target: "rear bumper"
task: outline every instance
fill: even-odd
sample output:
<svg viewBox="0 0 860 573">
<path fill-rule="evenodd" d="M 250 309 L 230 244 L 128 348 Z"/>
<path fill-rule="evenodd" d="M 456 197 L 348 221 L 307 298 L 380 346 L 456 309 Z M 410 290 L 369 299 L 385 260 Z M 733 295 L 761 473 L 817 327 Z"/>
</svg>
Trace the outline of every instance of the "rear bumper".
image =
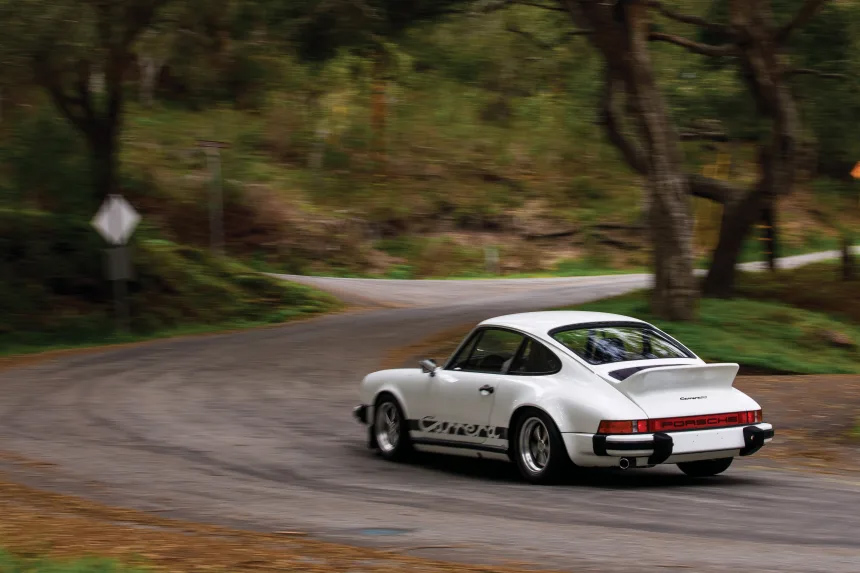
<svg viewBox="0 0 860 573">
<path fill-rule="evenodd" d="M 618 439 L 620 436 L 593 435 L 593 453 L 598 456 L 641 457 L 648 457 L 647 465 L 655 465 L 663 463 L 672 455 L 674 447 L 674 441 L 670 434 L 664 433 L 647 434 L 647 439 Z"/>
<path fill-rule="evenodd" d="M 697 431 L 673 432 L 646 434 L 620 435 L 564 434 L 565 443 L 570 457 L 576 464 L 588 466 L 616 466 L 620 458 L 629 458 L 634 466 L 653 465 L 719 457 L 750 456 L 756 453 L 775 437 L 772 425 L 763 423 L 752 425 Z"/>
</svg>

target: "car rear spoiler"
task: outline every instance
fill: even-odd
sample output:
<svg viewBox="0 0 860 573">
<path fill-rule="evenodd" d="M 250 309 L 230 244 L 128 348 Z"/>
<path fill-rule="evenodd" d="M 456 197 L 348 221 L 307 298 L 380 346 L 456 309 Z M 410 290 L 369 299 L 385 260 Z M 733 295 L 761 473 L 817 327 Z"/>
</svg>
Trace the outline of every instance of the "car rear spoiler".
<svg viewBox="0 0 860 573">
<path fill-rule="evenodd" d="M 740 366 L 734 363 L 720 363 L 722 364 L 668 366 L 651 368 L 636 373 L 621 381 L 612 381 L 616 388 L 632 398 L 638 396 L 665 391 L 682 390 L 687 391 L 726 390 L 732 387 Z"/>
</svg>

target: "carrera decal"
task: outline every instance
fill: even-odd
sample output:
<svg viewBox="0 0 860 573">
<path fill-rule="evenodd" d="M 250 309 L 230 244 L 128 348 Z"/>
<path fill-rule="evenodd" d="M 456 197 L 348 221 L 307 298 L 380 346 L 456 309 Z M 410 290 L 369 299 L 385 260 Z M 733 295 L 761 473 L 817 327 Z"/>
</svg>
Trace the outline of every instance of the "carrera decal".
<svg viewBox="0 0 860 573">
<path fill-rule="evenodd" d="M 429 416 L 418 420 L 409 420 L 409 430 L 434 434 L 449 435 L 494 439 L 507 439 L 507 428 L 488 425 L 481 425 L 451 422 L 436 419 L 433 417 Z"/>
</svg>

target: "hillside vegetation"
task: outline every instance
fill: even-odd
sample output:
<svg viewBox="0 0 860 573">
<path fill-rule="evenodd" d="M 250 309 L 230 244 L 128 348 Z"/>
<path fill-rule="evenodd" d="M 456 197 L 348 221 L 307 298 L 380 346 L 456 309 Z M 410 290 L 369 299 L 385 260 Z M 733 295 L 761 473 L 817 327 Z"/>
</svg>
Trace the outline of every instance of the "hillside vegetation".
<svg viewBox="0 0 860 573">
<path fill-rule="evenodd" d="M 500 12 L 445 17 L 418 23 L 384 42 L 384 58 L 344 47 L 325 60 L 309 62 L 278 42 L 272 28 L 258 34 L 244 23 L 257 2 L 235 2 L 230 9 L 208 13 L 196 4 L 175 3 L 177 29 L 161 24 L 137 46 L 139 63 L 126 87 L 118 190 L 142 213 L 144 224 L 134 241 L 138 278 L 131 283 L 133 328 L 141 334 L 197 322 L 266 321 L 326 306 L 308 291 L 252 277 L 251 270 L 402 278 L 550 274 L 585 274 L 647 270 L 650 257 L 641 178 L 628 169 L 598 123 L 603 63 L 584 37 L 569 37 L 557 13 L 521 6 Z M 55 338 L 99 338 L 110 331 L 110 293 L 101 264 L 103 242 L 87 224 L 96 207 L 87 191 L 94 183 L 85 142 L 43 92 L 23 79 L 4 86 L 0 132 L 0 199 L 3 247 L 1 288 L 12 295 L 5 302 L 5 332 L 60 332 Z M 841 95 L 856 88 L 857 77 L 835 82 L 801 74 L 796 80 L 809 121 L 809 151 L 797 192 L 779 200 L 780 253 L 787 254 L 836 247 L 842 233 L 860 228 L 855 189 L 826 158 L 860 157 L 860 140 L 844 121 L 853 109 Z M 690 170 L 749 185 L 757 176 L 754 104 L 734 70 L 664 44 L 652 45 L 659 82 L 683 129 L 718 129 L 737 137 L 736 143 L 690 140 L 683 144 Z M 208 208 L 213 179 L 199 140 L 216 140 L 228 144 L 221 157 L 228 259 L 208 257 Z M 696 257 L 706 267 L 717 236 L 720 207 L 696 199 Z M 835 47 L 845 35 L 857 48 L 852 62 L 831 61 L 826 50 L 812 57 L 828 72 L 857 63 L 858 18 L 840 3 L 840 29 L 831 33 Z M 143 57 L 156 54 L 160 63 L 151 102 L 142 80 Z M 742 259 L 761 259 L 764 245 L 751 236 Z M 804 50 L 824 32 L 813 26 L 801 36 L 795 50 Z M 676 4 L 691 13 L 705 14 L 708 3 L 685 1 Z M 690 32 L 671 21 L 666 30 Z"/>
</svg>

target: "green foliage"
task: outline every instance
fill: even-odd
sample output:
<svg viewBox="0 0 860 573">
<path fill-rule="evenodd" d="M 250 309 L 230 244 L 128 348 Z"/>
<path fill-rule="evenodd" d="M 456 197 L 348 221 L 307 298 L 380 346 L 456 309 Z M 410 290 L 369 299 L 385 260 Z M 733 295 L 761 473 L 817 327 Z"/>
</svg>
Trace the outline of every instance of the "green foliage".
<svg viewBox="0 0 860 573">
<path fill-rule="evenodd" d="M 579 310 L 617 313 L 635 317 L 652 323 L 677 338 L 704 359 L 713 362 L 732 362 L 769 371 L 809 374 L 860 374 L 860 362 L 857 348 L 842 348 L 831 345 L 826 333 L 836 333 L 849 338 L 860 346 L 860 327 L 855 323 L 837 320 L 823 313 L 804 310 L 784 304 L 744 299 L 728 300 L 702 299 L 698 320 L 690 322 L 671 322 L 658 319 L 650 313 L 646 291 L 575 307 Z"/>
<path fill-rule="evenodd" d="M 821 171 L 835 177 L 847 179 L 848 172 L 860 156 L 860 138 L 856 129 L 850 128 L 860 116 L 860 77 L 854 72 L 860 64 L 860 7 L 855 2 L 830 3 L 823 8 L 820 14 L 793 36 L 790 47 L 795 67 L 842 75 L 842 78 L 824 78 L 813 75 L 801 75 L 796 77 L 793 82 L 818 146 L 817 152 Z"/>
<path fill-rule="evenodd" d="M 403 262 L 392 262 L 392 276 L 417 276 L 444 271 L 421 262 L 432 252 L 424 241 L 407 238 L 446 230 L 511 234 L 513 217 L 575 227 L 587 238 L 592 224 L 632 221 L 639 216 L 640 183 L 605 141 L 594 110 L 601 93 L 602 63 L 583 37 L 568 38 L 569 15 L 522 6 L 475 16 L 445 16 L 445 11 L 468 8 L 468 2 L 319 1 L 227 0 L 174 0 L 158 13 L 130 50 L 135 56 L 152 56 L 163 63 L 156 106 L 148 108 L 132 104 L 123 126 L 121 192 L 149 210 L 147 219 L 175 241 L 205 245 L 207 169 L 200 153 L 190 151 L 198 138 L 229 141 L 222 160 L 228 212 L 248 234 L 235 238 L 244 252 L 257 257 L 257 267 L 313 272 L 361 273 L 369 267 L 359 251 L 370 248 L 366 235 L 333 234 L 326 237 L 333 245 L 296 252 L 322 240 L 300 228 L 263 224 L 248 213 L 254 206 L 247 189 L 263 187 L 282 200 L 283 219 L 325 221 L 356 218 L 378 233 L 400 235 L 416 245 Z M 4 116 L 1 147 L 0 189 L 9 208 L 66 211 L 86 208 L 89 163 L 83 142 L 45 113 L 43 102 L 28 100 L 37 110 L 28 120 Z M 672 45 L 652 44 L 661 83 L 681 126 L 702 118 L 721 118 L 733 135 L 753 137 L 765 131 L 733 66 L 717 67 Z M 22 3 L 0 0 L 0 22 L 10 33 L 0 39 L 0 59 L 48 38 L 62 66 L 64 86 L 72 86 L 72 62 L 101 63 L 104 53 L 94 49 L 93 14 L 88 2 L 66 36 L 58 37 L 57 17 L 72 13 L 75 3 L 28 0 Z M 844 94 L 829 101 L 830 82 L 799 76 L 798 86 L 812 83 L 807 117 L 820 117 L 820 138 L 831 150 L 843 144 L 847 158 L 857 131 L 844 128 L 853 107 L 840 107 Z M 856 60 L 843 41 L 857 36 L 848 17 L 837 23 L 833 46 L 817 46 L 827 27 L 798 36 L 791 64 L 822 65 L 827 72 L 841 69 L 833 58 Z M 385 165 L 373 157 L 372 78 L 386 80 Z M 463 261 L 457 273 L 472 276 L 485 274 L 481 249 L 444 246 Z M 614 265 L 587 257 L 558 272 L 598 272 Z M 724 4 L 679 0 L 677 9 L 699 14 Z M 129 66 L 125 95 L 131 103 L 138 69 Z M 689 155 L 691 166 L 712 160 L 712 152 Z M 851 3 L 833 3 L 837 14 L 857 14 Z M 521 273 L 552 272 L 547 265 L 523 266 Z M 374 71 L 374 56 L 385 53 L 384 72 Z M 319 149 L 323 167 L 308 168 Z M 655 18 L 673 33 L 681 25 Z M 580 246 L 591 252 L 596 246 L 587 240 Z M 829 104 L 845 115 L 830 115 Z M 830 11 L 819 21 L 831 24 Z M 747 252 L 757 258 L 755 244 Z"/>
<path fill-rule="evenodd" d="M 768 273 L 742 275 L 739 285 L 739 291 L 744 297 L 765 301 L 777 301 L 807 310 L 824 313 L 839 321 L 848 321 L 860 325 L 860 299 L 857 295 L 860 281 L 844 281 L 841 275 L 841 263 L 837 261 L 828 261 L 803 266 L 796 269 L 781 270 L 774 274 Z"/>
<path fill-rule="evenodd" d="M 76 212 L 89 207 L 89 201 L 81 201 L 82 197 L 77 191 L 87 189 L 91 184 L 88 159 L 82 151 L 82 140 L 69 124 L 56 116 L 51 108 L 41 107 L 33 114 L 29 114 L 13 122 L 6 145 L 0 148 L 0 161 L 5 165 L 10 191 L 8 195 L 0 198 L 0 204 L 19 207 L 32 201 L 60 212 Z"/>
<path fill-rule="evenodd" d="M 842 78 L 823 78 L 817 75 L 801 74 L 793 76 L 791 81 L 802 107 L 804 118 L 818 146 L 817 153 L 821 171 L 834 176 L 847 177 L 847 171 L 860 154 L 860 140 L 855 129 L 846 129 L 860 113 L 860 78 L 853 71 L 860 62 L 860 8 L 856 2 L 828 2 L 811 21 L 792 35 L 787 50 L 790 57 L 786 60 L 787 69 L 798 68 L 832 74 L 844 74 Z M 713 117 L 721 119 L 735 137 L 754 138 L 759 134 L 766 133 L 767 127 L 758 125 L 755 108 L 741 81 L 741 70 L 736 70 L 730 58 L 700 58 L 701 83 L 713 83 L 717 77 L 727 78 L 726 72 L 737 79 L 723 84 L 723 89 L 705 89 L 688 93 L 689 98 L 674 97 L 673 108 L 689 109 L 689 117 Z M 776 26 L 786 23 L 801 7 L 803 0 L 771 0 Z M 706 5 L 704 16 L 712 22 L 729 24 L 729 0 L 713 0 Z M 712 29 L 697 29 L 697 40 L 718 46 L 729 40 L 726 36 Z"/>
<path fill-rule="evenodd" d="M 23 558 L 17 557 L 0 548 L 0 572 L 5 573 L 144 573 L 145 569 L 129 567 L 108 559 L 100 558 L 92 558 L 72 560 L 56 560 L 41 558 Z"/>
<path fill-rule="evenodd" d="M 302 59 L 313 62 L 322 62 L 333 58 L 344 49 L 355 49 L 362 53 L 379 52 L 384 46 L 385 39 L 396 38 L 408 28 L 420 22 L 441 17 L 450 12 L 454 6 L 468 4 L 462 0 L 411 0 L 406 2 L 399 0 L 299 0 L 286 3 L 273 0 L 260 1 L 269 24 L 284 30 Z"/>
<path fill-rule="evenodd" d="M 0 282 L 0 353 L 42 348 L 53 345 L 102 343 L 115 340 L 111 284 L 104 278 L 103 242 L 85 221 L 39 212 L 16 212 L 0 210 L 0 275 L 6 278 Z M 299 316 L 319 313 L 336 307 L 333 299 L 302 286 L 290 284 L 258 274 L 240 263 L 211 255 L 207 252 L 157 239 L 144 228 L 132 244 L 135 278 L 128 284 L 133 336 L 151 336 L 168 332 L 218 328 L 282 322 Z"/>
</svg>

